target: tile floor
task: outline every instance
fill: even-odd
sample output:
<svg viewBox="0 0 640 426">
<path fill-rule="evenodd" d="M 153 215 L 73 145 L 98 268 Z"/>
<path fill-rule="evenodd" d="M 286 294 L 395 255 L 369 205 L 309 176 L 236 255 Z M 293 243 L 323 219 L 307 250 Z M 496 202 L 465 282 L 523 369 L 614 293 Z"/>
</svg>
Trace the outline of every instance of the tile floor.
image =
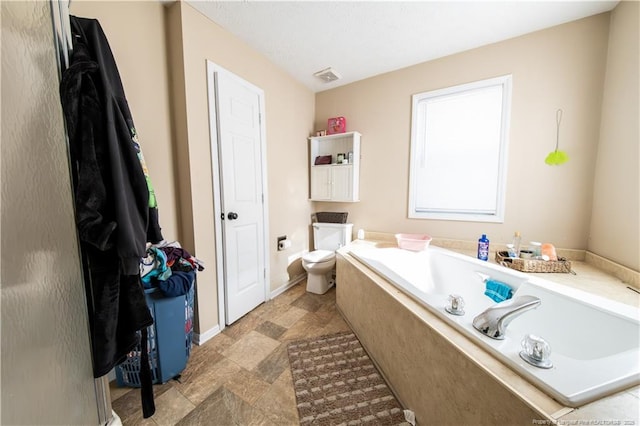
<svg viewBox="0 0 640 426">
<path fill-rule="evenodd" d="M 298 416 L 286 348 L 289 341 L 350 330 L 335 306 L 335 287 L 322 296 L 305 292 L 307 282 L 303 281 L 275 298 L 261 305 L 216 336 L 201 346 L 194 346 L 188 363 L 179 380 L 172 380 L 164 384 L 154 386 L 156 413 L 149 419 L 142 419 L 139 389 L 120 388 L 113 381 L 110 388 L 113 408 L 125 425 L 291 425 L 298 424 Z"/>
</svg>

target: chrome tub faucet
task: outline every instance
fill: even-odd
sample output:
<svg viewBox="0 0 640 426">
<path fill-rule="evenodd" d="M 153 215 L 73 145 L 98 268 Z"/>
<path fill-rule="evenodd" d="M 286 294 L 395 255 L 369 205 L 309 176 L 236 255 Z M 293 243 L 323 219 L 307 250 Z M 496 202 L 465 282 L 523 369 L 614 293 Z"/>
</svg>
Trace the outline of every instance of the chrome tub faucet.
<svg viewBox="0 0 640 426">
<path fill-rule="evenodd" d="M 506 328 L 512 320 L 528 310 L 535 309 L 541 304 L 541 300 L 535 296 L 525 295 L 501 302 L 487 309 L 475 317 L 473 321 L 473 325 L 478 331 L 491 338 L 499 340 L 503 340 L 505 337 Z"/>
</svg>

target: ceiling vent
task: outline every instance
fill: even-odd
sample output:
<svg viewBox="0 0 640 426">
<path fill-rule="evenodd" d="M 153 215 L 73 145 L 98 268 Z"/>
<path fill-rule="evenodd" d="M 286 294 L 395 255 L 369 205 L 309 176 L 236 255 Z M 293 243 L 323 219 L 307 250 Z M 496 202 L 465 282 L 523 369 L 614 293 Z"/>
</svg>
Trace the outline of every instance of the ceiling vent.
<svg viewBox="0 0 640 426">
<path fill-rule="evenodd" d="M 316 77 L 321 80 L 325 83 L 329 83 L 337 80 L 341 78 L 342 78 L 337 72 L 330 67 L 325 69 L 324 69 L 313 74 Z"/>
</svg>

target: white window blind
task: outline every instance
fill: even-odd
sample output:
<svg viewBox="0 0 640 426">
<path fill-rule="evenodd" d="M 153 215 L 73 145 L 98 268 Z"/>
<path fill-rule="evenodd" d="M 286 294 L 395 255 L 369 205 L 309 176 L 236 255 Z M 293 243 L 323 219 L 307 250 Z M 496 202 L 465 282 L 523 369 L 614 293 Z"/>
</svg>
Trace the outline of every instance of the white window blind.
<svg viewBox="0 0 640 426">
<path fill-rule="evenodd" d="M 504 216 L 504 195 L 506 172 L 506 158 L 511 90 L 511 76 L 505 76 L 419 94 L 413 96 L 410 186 L 409 217 L 434 219 L 501 222 Z"/>
</svg>

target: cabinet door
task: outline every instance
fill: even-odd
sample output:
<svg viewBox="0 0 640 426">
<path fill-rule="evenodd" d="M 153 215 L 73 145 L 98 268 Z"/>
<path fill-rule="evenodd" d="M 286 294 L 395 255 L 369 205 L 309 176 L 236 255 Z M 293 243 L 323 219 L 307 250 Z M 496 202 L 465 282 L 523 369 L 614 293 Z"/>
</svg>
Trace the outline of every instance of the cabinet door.
<svg viewBox="0 0 640 426">
<path fill-rule="evenodd" d="M 353 198 L 353 165 L 340 165 L 332 167 L 332 190 L 331 199 L 334 201 L 355 201 Z"/>
<path fill-rule="evenodd" d="M 326 166 L 315 166 L 311 167 L 311 200 L 331 200 L 331 172 L 332 166 L 328 165 Z"/>
</svg>

